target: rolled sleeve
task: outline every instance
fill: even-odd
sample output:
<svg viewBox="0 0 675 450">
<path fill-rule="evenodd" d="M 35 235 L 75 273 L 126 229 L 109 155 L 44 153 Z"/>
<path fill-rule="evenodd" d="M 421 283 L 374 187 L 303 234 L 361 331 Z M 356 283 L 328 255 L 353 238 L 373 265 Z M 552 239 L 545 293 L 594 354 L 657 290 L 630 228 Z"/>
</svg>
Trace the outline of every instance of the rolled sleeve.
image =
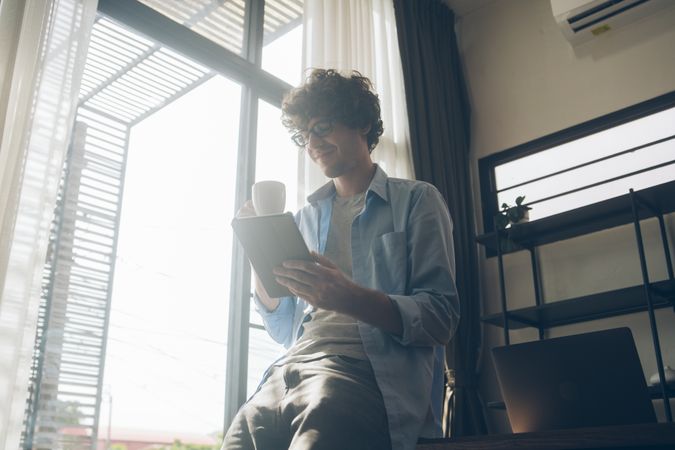
<svg viewBox="0 0 675 450">
<path fill-rule="evenodd" d="M 392 337 L 398 342 L 403 345 L 410 345 L 414 341 L 413 336 L 419 336 L 421 329 L 421 316 L 418 305 L 407 296 L 391 295 L 389 297 L 399 313 L 403 327 L 403 331 L 401 336 L 392 335 Z"/>
<path fill-rule="evenodd" d="M 260 300 L 257 294 L 254 297 L 255 308 L 261 317 L 268 333 L 275 341 L 287 347 L 291 344 L 293 318 L 295 313 L 296 302 L 294 297 L 283 297 L 279 299 L 279 304 L 275 310 L 269 311 Z"/>
</svg>

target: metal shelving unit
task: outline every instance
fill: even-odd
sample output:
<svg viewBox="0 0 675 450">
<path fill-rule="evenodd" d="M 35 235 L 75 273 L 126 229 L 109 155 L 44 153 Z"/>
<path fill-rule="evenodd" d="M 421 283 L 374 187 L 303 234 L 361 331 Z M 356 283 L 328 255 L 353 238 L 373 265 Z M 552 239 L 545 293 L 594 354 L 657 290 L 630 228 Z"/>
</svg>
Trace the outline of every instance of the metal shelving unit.
<svg viewBox="0 0 675 450">
<path fill-rule="evenodd" d="M 505 230 L 498 230 L 478 236 L 476 240 L 498 258 L 498 265 L 501 302 L 501 312 L 482 317 L 483 322 L 503 328 L 505 345 L 510 343 L 509 329 L 538 328 L 540 340 L 544 338 L 544 331 L 549 328 L 603 318 L 644 311 L 648 313 L 651 335 L 659 373 L 664 380 L 660 342 L 654 314 L 655 309 L 675 307 L 675 278 L 663 215 L 675 211 L 675 182 L 669 182 L 638 191 L 631 190 L 625 195 L 528 223 L 516 224 Z M 639 285 L 572 298 L 544 303 L 542 299 L 541 284 L 536 248 L 543 245 L 631 223 L 634 227 L 643 283 Z M 522 250 L 529 251 L 534 282 L 535 306 L 510 310 L 507 305 L 503 261 L 504 255 Z M 649 281 L 640 221 L 650 218 L 658 219 L 668 279 L 656 282 Z M 650 389 L 653 398 L 663 398 L 667 422 L 673 422 L 669 399 L 673 396 L 673 389 L 663 385 Z M 503 402 L 489 402 L 490 407 L 503 408 Z"/>
</svg>

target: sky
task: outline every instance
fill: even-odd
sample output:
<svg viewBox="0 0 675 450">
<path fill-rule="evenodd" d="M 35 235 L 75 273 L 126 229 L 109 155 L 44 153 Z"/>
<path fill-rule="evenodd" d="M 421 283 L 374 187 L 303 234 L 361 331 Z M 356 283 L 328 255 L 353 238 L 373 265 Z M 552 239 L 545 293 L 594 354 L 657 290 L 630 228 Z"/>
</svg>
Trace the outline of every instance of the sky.
<svg viewBox="0 0 675 450">
<path fill-rule="evenodd" d="M 498 166 L 495 170 L 497 188 L 501 190 L 498 204 L 506 203 L 512 206 L 519 195 L 526 195 L 525 203 L 543 199 L 553 195 L 597 183 L 672 160 L 675 142 L 669 141 L 633 151 L 542 180 L 528 183 L 532 179 L 540 177 L 640 146 L 646 142 L 656 141 L 672 135 L 672 125 L 675 121 L 675 107 L 588 136 L 565 143 L 544 152 L 539 152 Z M 530 212 L 530 220 L 535 220 L 566 210 L 626 194 L 630 188 L 638 190 L 675 179 L 675 172 L 670 165 L 644 172 L 559 197 L 550 201 L 535 204 Z"/>
</svg>

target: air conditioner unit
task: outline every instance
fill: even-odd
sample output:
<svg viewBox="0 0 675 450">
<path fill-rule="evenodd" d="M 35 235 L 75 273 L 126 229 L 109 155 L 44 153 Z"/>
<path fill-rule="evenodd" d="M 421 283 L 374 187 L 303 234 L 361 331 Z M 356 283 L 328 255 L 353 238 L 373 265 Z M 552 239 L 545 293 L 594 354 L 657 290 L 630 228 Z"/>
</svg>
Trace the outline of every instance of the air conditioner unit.
<svg viewBox="0 0 675 450">
<path fill-rule="evenodd" d="M 551 0 L 552 11 L 556 21 L 567 39 L 575 46 L 588 41 L 600 35 L 643 18 L 665 8 L 675 5 L 675 1 L 671 0 Z"/>
</svg>

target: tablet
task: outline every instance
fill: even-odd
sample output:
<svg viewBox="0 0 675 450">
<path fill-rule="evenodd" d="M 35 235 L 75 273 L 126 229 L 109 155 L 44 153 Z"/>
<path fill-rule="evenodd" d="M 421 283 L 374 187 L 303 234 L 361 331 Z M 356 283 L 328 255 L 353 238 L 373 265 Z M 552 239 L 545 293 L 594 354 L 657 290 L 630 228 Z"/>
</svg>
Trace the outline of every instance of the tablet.
<svg viewBox="0 0 675 450">
<path fill-rule="evenodd" d="M 271 297 L 275 298 L 292 295 L 288 289 L 276 282 L 273 268 L 280 266 L 285 260 L 301 260 L 314 261 L 291 213 L 269 215 L 238 218 L 233 219 L 232 226 L 264 288 Z"/>
</svg>

